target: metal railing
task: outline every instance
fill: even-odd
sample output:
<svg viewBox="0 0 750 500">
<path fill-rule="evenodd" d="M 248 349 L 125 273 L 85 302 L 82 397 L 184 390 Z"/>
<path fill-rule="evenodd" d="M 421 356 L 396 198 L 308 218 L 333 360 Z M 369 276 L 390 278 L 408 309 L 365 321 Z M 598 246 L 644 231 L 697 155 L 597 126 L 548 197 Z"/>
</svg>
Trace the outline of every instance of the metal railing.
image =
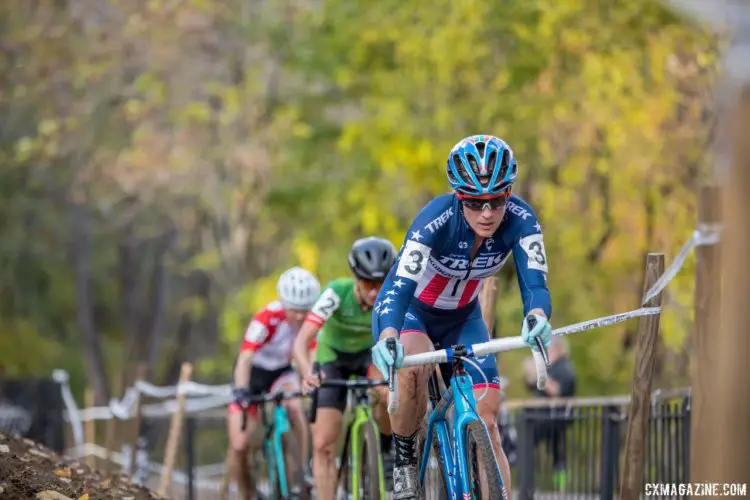
<svg viewBox="0 0 750 500">
<path fill-rule="evenodd" d="M 514 427 L 517 439 L 512 466 L 514 478 L 514 490 L 520 499 L 543 495 L 547 498 L 590 498 L 613 499 L 619 490 L 620 474 L 627 429 L 627 398 L 603 398 L 598 400 L 537 401 L 514 406 L 507 420 Z M 688 391 L 673 393 L 660 395 L 656 393 L 652 403 L 645 449 L 644 480 L 650 483 L 689 483 L 690 400 Z"/>
</svg>

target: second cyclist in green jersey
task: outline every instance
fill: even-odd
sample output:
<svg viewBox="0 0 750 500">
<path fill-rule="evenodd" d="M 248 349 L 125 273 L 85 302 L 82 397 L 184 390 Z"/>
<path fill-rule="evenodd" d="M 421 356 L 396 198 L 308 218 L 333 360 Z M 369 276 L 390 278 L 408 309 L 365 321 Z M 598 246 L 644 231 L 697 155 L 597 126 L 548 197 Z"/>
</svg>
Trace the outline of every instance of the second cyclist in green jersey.
<svg viewBox="0 0 750 500">
<path fill-rule="evenodd" d="M 307 391 L 319 386 L 321 379 L 346 379 L 352 376 L 368 376 L 375 379 L 383 379 L 371 363 L 371 349 L 374 343 L 371 331 L 373 305 L 382 284 L 395 260 L 396 250 L 388 240 L 371 237 L 355 241 L 349 256 L 349 264 L 354 276 L 350 278 L 340 278 L 329 283 L 309 312 L 294 344 L 294 356 L 299 372 L 303 378 L 303 386 Z M 342 426 L 342 417 L 347 403 L 347 390 L 342 387 L 320 387 L 318 391 L 318 406 L 316 422 L 312 427 L 313 443 L 313 471 L 317 497 L 323 500 L 332 499 L 336 482 L 335 448 Z M 381 430 L 385 453 L 390 447 L 390 426 L 385 408 L 386 398 L 382 396 L 374 412 Z M 313 373 L 313 366 L 308 347 L 317 336 L 315 360 L 320 365 L 320 378 Z"/>
<path fill-rule="evenodd" d="M 320 328 L 317 337 L 317 347 L 315 353 L 315 360 L 320 364 L 333 362 L 339 357 L 337 353 L 358 354 L 366 351 L 372 347 L 373 343 L 371 331 L 371 309 L 368 305 L 363 306 L 356 290 L 356 280 L 348 277 L 334 280 L 328 284 L 307 316 L 305 321 Z"/>
</svg>

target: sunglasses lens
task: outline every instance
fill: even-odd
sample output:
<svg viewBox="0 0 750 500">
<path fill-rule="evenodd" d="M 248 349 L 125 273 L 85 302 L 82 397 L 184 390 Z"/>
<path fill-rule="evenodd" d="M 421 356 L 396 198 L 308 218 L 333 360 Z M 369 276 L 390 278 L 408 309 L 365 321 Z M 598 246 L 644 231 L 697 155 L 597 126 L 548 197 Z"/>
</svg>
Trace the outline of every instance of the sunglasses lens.
<svg viewBox="0 0 750 500">
<path fill-rule="evenodd" d="M 365 288 L 369 290 L 375 289 L 381 287 L 383 282 L 382 281 L 368 280 L 362 280 L 362 283 Z"/>
<path fill-rule="evenodd" d="M 462 200 L 463 205 L 470 210 L 476 211 L 480 211 L 484 209 L 485 205 L 489 206 L 490 210 L 497 210 L 505 206 L 507 200 L 507 196 L 503 196 L 490 199 L 478 199 L 466 198 Z"/>
</svg>

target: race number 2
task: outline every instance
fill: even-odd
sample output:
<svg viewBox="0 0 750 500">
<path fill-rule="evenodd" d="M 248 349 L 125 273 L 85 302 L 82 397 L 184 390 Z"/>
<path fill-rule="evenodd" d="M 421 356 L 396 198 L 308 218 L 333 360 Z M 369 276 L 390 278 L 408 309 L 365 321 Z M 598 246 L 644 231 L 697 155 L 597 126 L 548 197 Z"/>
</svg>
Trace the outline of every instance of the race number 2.
<svg viewBox="0 0 750 500">
<path fill-rule="evenodd" d="M 333 313 L 339 307 L 341 300 L 335 291 L 331 288 L 326 288 L 316 302 L 310 311 L 320 317 L 323 321 L 327 321 Z"/>
<path fill-rule="evenodd" d="M 413 280 L 418 282 L 425 272 L 431 250 L 430 248 L 413 240 L 408 240 L 404 246 L 396 273 L 397 276 Z"/>
<path fill-rule="evenodd" d="M 528 268 L 538 270 L 546 273 L 548 270 L 545 250 L 543 241 L 543 237 L 541 233 L 533 234 L 520 239 L 519 243 L 524 250 L 528 258 L 527 265 Z"/>
</svg>

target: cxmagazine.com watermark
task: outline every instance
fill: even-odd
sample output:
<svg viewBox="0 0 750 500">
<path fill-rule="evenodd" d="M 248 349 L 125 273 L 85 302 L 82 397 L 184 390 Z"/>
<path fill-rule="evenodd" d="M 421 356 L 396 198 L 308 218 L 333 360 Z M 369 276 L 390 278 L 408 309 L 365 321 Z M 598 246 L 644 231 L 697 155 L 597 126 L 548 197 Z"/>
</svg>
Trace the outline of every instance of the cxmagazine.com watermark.
<svg viewBox="0 0 750 500">
<path fill-rule="evenodd" d="M 645 496 L 671 497 L 675 498 L 680 497 L 695 496 L 718 497 L 742 497 L 747 496 L 747 483 L 713 483 L 709 482 L 705 483 L 647 483 L 645 486 Z"/>
</svg>

